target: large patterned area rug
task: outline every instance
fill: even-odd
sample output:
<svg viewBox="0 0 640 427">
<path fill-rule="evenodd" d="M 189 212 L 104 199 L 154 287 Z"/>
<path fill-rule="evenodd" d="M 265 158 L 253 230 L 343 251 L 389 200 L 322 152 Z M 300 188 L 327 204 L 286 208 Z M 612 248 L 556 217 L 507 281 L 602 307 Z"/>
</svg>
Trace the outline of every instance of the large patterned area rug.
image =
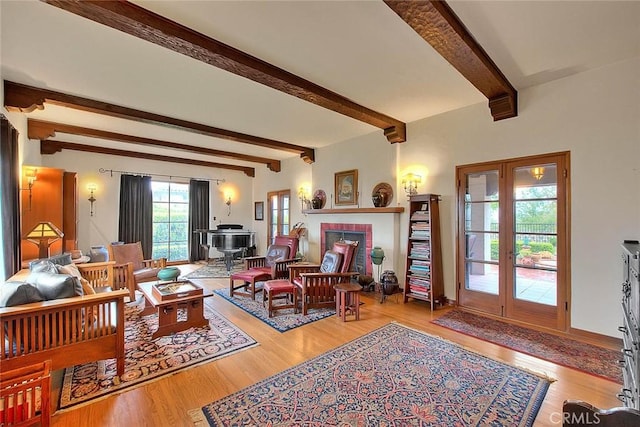
<svg viewBox="0 0 640 427">
<path fill-rule="evenodd" d="M 230 275 L 227 270 L 225 262 L 223 258 L 219 259 L 210 260 L 209 263 L 181 277 L 194 279 L 205 278 L 220 278 L 229 277 Z M 232 265 L 231 274 L 244 270 L 244 260 L 240 259 L 234 259 Z"/>
<path fill-rule="evenodd" d="M 471 336 L 574 369 L 612 381 L 622 384 L 622 375 L 618 362 L 620 352 L 550 334 L 469 313 L 461 310 L 452 310 L 431 322 L 464 334 Z"/>
<path fill-rule="evenodd" d="M 511 366 L 487 358 L 446 341 L 395 323 L 391 323 L 337 348 L 203 407 L 200 414 L 211 426 L 270 425 L 299 425 L 314 426 L 337 425 L 353 426 L 358 425 L 380 426 L 403 425 L 474 426 L 485 425 L 532 426 L 549 386 L 549 380 Z"/>
<path fill-rule="evenodd" d="M 136 307 L 127 307 L 126 312 L 125 341 L 126 363 L 123 377 L 117 377 L 115 358 L 66 368 L 60 398 L 59 409 L 64 409 L 124 390 L 198 364 L 211 361 L 257 345 L 256 341 L 205 303 L 205 316 L 209 321 L 209 326 L 205 327 L 188 329 L 182 332 L 152 340 L 151 335 L 157 329 L 158 315 L 140 316 L 140 310 Z"/>
<path fill-rule="evenodd" d="M 263 296 L 261 292 L 256 295 L 256 300 L 246 297 L 229 297 L 229 289 L 220 289 L 213 291 L 230 302 L 256 317 L 280 332 L 284 332 L 298 327 L 336 314 L 335 308 L 312 308 L 308 310 L 308 314 L 305 316 L 300 313 L 294 313 L 292 309 L 282 309 L 274 312 L 273 317 L 269 318 L 267 310 L 263 304 Z"/>
</svg>

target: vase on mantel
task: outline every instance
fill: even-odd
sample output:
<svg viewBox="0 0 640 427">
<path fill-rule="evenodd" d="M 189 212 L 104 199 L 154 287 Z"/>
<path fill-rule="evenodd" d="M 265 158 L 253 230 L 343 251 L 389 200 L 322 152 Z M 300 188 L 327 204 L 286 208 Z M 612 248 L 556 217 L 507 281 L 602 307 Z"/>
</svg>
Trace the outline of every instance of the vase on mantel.
<svg viewBox="0 0 640 427">
<path fill-rule="evenodd" d="M 107 248 L 103 245 L 99 245 L 97 246 L 91 246 L 91 249 L 89 253 L 91 263 L 98 262 L 105 262 L 109 260 L 109 256 Z"/>
</svg>

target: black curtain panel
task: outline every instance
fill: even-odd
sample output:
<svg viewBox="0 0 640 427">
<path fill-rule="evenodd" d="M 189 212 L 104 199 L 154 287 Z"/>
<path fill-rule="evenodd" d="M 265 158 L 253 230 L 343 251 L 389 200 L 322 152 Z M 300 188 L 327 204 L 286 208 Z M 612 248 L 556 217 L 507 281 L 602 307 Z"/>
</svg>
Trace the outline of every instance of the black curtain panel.
<svg viewBox="0 0 640 427">
<path fill-rule="evenodd" d="M 151 176 L 143 176 L 122 174 L 120 186 L 119 225 L 119 241 L 127 243 L 141 242 L 143 253 L 145 259 L 151 259 L 153 240 L 153 213 L 151 180 Z"/>
<path fill-rule="evenodd" d="M 189 187 L 189 261 L 193 262 L 204 259 L 208 259 L 208 254 L 205 254 L 205 249 L 200 246 L 200 234 L 193 232 L 198 229 L 209 229 L 210 197 L 209 181 L 191 179 Z"/>
<path fill-rule="evenodd" d="M 21 251 L 20 246 L 21 240 L 20 231 L 21 227 L 20 222 L 20 172 L 18 138 L 18 133 L 8 121 L 4 115 L 0 114 L 0 168 L 1 172 L 0 177 L 0 213 L 2 217 L 2 242 L 4 281 L 20 270 Z"/>
</svg>

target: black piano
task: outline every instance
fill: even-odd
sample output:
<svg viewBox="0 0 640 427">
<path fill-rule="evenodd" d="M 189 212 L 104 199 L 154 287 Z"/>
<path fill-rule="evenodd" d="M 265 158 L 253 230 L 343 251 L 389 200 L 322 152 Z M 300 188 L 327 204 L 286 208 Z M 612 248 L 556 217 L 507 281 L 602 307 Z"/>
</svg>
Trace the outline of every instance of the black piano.
<svg viewBox="0 0 640 427">
<path fill-rule="evenodd" d="M 244 230 L 242 225 L 236 224 L 219 224 L 216 230 L 197 229 L 193 232 L 200 234 L 200 245 L 205 249 L 205 259 L 209 262 L 209 249 L 213 247 L 224 254 L 227 271 L 230 272 L 233 262 L 233 258 L 238 255 L 245 257 L 248 252 L 252 252 L 255 247 L 255 232 Z"/>
</svg>

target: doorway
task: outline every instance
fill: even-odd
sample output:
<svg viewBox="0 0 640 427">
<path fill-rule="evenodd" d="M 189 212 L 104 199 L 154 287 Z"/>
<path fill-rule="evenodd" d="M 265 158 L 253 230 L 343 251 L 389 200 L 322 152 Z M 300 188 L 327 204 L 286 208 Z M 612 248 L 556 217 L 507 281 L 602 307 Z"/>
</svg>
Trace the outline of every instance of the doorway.
<svg viewBox="0 0 640 427">
<path fill-rule="evenodd" d="M 458 304 L 462 307 L 543 327 L 565 331 L 568 324 L 569 288 L 569 180 L 569 152 L 498 161 L 457 167 L 458 199 L 458 233 L 457 250 Z"/>
</svg>

